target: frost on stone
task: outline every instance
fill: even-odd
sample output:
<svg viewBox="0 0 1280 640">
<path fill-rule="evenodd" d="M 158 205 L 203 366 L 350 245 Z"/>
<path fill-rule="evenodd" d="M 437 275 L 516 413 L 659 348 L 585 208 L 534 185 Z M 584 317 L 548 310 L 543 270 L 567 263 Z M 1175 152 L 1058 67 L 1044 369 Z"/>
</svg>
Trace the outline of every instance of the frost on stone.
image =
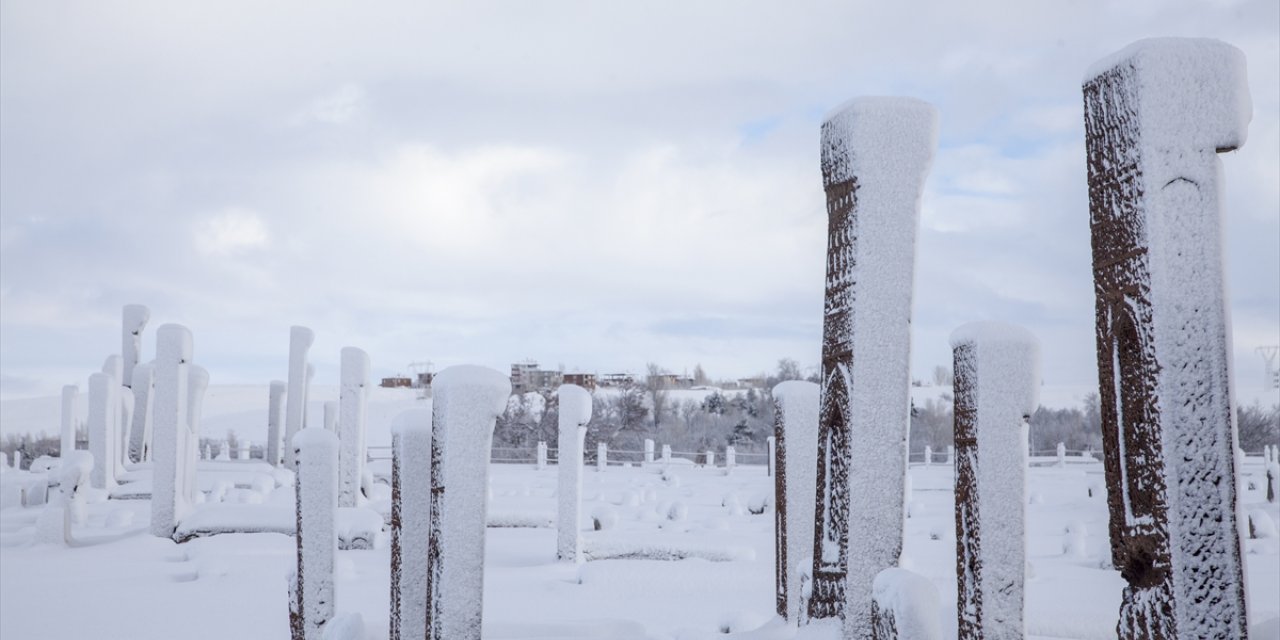
<svg viewBox="0 0 1280 640">
<path fill-rule="evenodd" d="M 265 446 L 265 452 L 266 462 L 273 466 L 279 466 L 283 460 L 281 451 L 284 426 L 286 383 L 279 380 L 272 380 L 269 384 L 268 413 L 267 422 L 267 442 Z"/>
<path fill-rule="evenodd" d="M 775 408 L 774 457 L 775 505 L 775 577 L 777 614 L 795 624 L 801 619 L 800 586 L 792 584 L 791 577 L 796 575 L 796 567 L 801 558 L 813 558 L 814 502 L 820 386 L 814 383 L 801 381 L 786 381 L 775 386 L 772 391 Z"/>
<path fill-rule="evenodd" d="M 1040 385 L 1038 340 L 1023 328 L 998 322 L 969 323 L 953 332 L 950 342 L 954 351 L 955 401 L 955 483 L 957 570 L 957 611 L 960 638 L 1022 639 L 1026 634 L 1023 614 L 1026 556 L 1026 467 L 1027 435 L 1023 424 L 1038 406 L 1038 390 Z"/>
<path fill-rule="evenodd" d="M 134 369 L 140 363 L 141 347 L 141 335 L 150 318 L 150 311 L 146 306 L 138 304 L 128 304 L 122 308 L 122 371 L 121 383 L 125 386 L 132 386 Z"/>
<path fill-rule="evenodd" d="M 500 372 L 477 366 L 450 366 L 433 379 L 432 498 L 428 582 L 429 588 L 428 637 L 434 640 L 479 640 L 481 634 L 485 524 L 489 457 L 495 420 L 502 412 L 511 391 L 509 378 Z"/>
<path fill-rule="evenodd" d="M 341 352 L 341 368 L 338 423 L 340 432 L 339 436 L 341 445 L 339 487 L 339 506 L 356 507 L 362 495 L 361 486 L 365 457 L 365 429 L 368 389 L 370 378 L 370 359 L 366 352 L 356 347 L 344 347 Z"/>
<path fill-rule="evenodd" d="M 166 324 L 157 329 L 157 346 L 154 370 L 155 380 L 153 426 L 153 482 L 151 504 L 151 531 L 153 535 L 164 537 L 172 536 L 180 519 L 190 507 L 185 487 L 180 488 L 178 483 L 185 482 L 186 474 L 187 450 L 196 444 L 189 442 L 188 434 L 189 371 L 193 348 L 191 332 L 186 328 L 175 324 Z"/>
<path fill-rule="evenodd" d="M 1222 258 L 1222 166 L 1215 154 L 1244 144 L 1251 108 L 1243 53 L 1214 39 L 1167 39 L 1143 40 L 1093 65 L 1083 86 L 1096 311 L 1097 355 L 1113 562 L 1126 581 L 1117 630 L 1121 637 L 1239 638 L 1245 634 L 1245 603 L 1235 500 L 1229 328 Z"/>
<path fill-rule="evenodd" d="M 580 516 L 583 466 L 583 449 L 587 426 L 592 414 L 592 396 L 587 390 L 579 386 L 566 384 L 560 386 L 557 392 L 558 400 L 558 483 L 557 487 L 558 517 L 557 558 L 562 561 L 579 562 L 581 558 Z"/>
<path fill-rule="evenodd" d="M 75 443 L 77 423 L 77 410 L 79 391 L 77 385 L 66 385 L 62 388 L 61 397 L 60 450 L 59 455 L 65 462 L 76 448 Z"/>
<path fill-rule="evenodd" d="M 148 459 L 153 426 L 152 422 L 154 413 L 153 404 L 154 371 L 152 363 L 138 363 L 134 367 L 130 385 L 134 396 L 134 408 L 132 422 L 129 427 L 128 458 L 131 462 L 138 463 Z"/>
<path fill-rule="evenodd" d="M 427 583 L 431 496 L 431 456 L 432 418 L 430 409 L 416 408 L 400 412 L 391 423 L 393 443 L 391 536 L 391 595 L 390 640 L 425 638 L 428 606 L 428 590 Z"/>
<path fill-rule="evenodd" d="M 311 329 L 299 326 L 292 326 L 290 332 L 290 343 L 288 373 L 288 390 L 286 398 L 284 443 L 291 443 L 294 435 L 303 428 L 303 423 L 306 410 L 306 393 L 308 378 L 308 352 L 314 341 L 314 334 Z M 292 446 L 285 446 L 284 463 L 286 468 L 294 470 L 293 450 Z"/>
<path fill-rule="evenodd" d="M 858 98 L 835 111 L 822 125 L 821 164 L 829 220 L 822 356 L 822 388 L 819 420 L 813 597 L 808 604 L 810 618 L 843 617 L 846 636 L 870 638 L 871 583 L 881 570 L 895 565 L 901 551 L 909 401 L 910 324 L 916 235 L 922 191 L 937 143 L 937 113 L 935 107 L 913 98 Z"/>
<path fill-rule="evenodd" d="M 326 625 L 334 616 L 336 610 L 335 593 L 335 566 L 338 543 L 337 535 L 339 443 L 335 434 L 313 427 L 300 430 L 292 439 L 291 448 L 297 469 L 296 496 L 296 584 L 292 590 L 293 599 L 290 609 L 290 627 L 293 640 L 321 640 Z"/>
</svg>

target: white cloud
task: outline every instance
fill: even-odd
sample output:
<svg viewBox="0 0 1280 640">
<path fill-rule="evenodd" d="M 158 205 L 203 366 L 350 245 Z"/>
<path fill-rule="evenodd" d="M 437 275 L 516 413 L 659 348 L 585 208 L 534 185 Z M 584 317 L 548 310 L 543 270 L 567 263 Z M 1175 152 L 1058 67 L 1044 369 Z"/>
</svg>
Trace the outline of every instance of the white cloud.
<svg viewBox="0 0 1280 640">
<path fill-rule="evenodd" d="M 213 257 L 224 257 L 270 247 L 270 235 L 263 219 L 255 212 L 240 208 L 231 208 L 203 220 L 197 226 L 195 234 L 195 245 L 202 254 Z"/>
</svg>

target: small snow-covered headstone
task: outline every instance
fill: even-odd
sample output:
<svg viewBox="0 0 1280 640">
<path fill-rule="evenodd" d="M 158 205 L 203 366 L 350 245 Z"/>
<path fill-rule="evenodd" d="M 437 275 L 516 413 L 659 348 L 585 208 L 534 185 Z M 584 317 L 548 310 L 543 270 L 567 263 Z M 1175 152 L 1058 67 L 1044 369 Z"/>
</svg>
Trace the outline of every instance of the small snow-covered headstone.
<svg viewBox="0 0 1280 640">
<path fill-rule="evenodd" d="M 78 397 L 78 387 L 74 385 L 65 385 L 62 389 L 61 400 L 60 447 L 59 455 L 64 461 L 69 459 L 72 452 L 76 449 L 75 445 Z"/>
<path fill-rule="evenodd" d="M 1216 154 L 1243 145 L 1252 111 L 1244 54 L 1230 44 L 1208 39 L 1164 38 L 1139 41 L 1093 65 L 1083 85 L 1093 262 L 1099 387 L 1113 563 L 1126 581 L 1116 630 L 1123 637 L 1170 638 L 1241 638 L 1247 634 L 1244 585 L 1234 479 L 1230 338 L 1222 254 L 1222 165 Z"/>
<path fill-rule="evenodd" d="M 732 446 L 726 446 L 725 451 L 725 461 L 726 473 L 732 470 L 736 465 L 736 449 Z"/>
<path fill-rule="evenodd" d="M 954 445 L 947 445 L 947 459 L 948 463 L 954 465 L 955 461 L 955 450 Z"/>
<path fill-rule="evenodd" d="M 429 536 L 430 529 L 432 416 L 429 409 L 415 408 L 399 413 L 391 424 L 393 442 L 391 538 L 391 595 L 390 640 L 421 639 L 427 637 L 428 595 L 427 585 Z"/>
<path fill-rule="evenodd" d="M 464 365 L 447 368 L 433 379 L 432 497 L 428 581 L 429 598 L 428 635 L 429 640 L 480 640 L 483 600 L 483 571 L 488 472 L 493 430 L 497 417 L 502 413 L 512 392 L 509 376 L 488 368 Z"/>
<path fill-rule="evenodd" d="M 336 401 L 327 401 L 322 404 L 323 412 L 323 425 L 324 429 L 336 434 L 338 433 L 338 425 L 339 403 Z"/>
<path fill-rule="evenodd" d="M 338 542 L 336 525 L 338 484 L 339 446 L 337 435 L 322 429 L 301 429 L 293 438 L 291 447 L 296 466 L 296 570 L 290 596 L 290 627 L 292 640 L 323 640 L 326 625 L 336 613 L 335 591 L 335 565 Z"/>
<path fill-rule="evenodd" d="M 1059 467 L 1065 467 L 1066 463 L 1066 448 L 1064 443 L 1058 442 L 1056 449 L 1057 460 L 1056 465 Z"/>
<path fill-rule="evenodd" d="M 670 445 L 664 444 L 661 450 L 661 460 L 664 466 L 669 465 L 671 458 L 671 449 Z"/>
<path fill-rule="evenodd" d="M 128 460 L 137 463 L 148 459 L 152 435 L 154 411 L 153 407 L 154 375 L 153 363 L 137 363 L 134 368 L 131 380 L 131 388 L 134 395 L 134 410 L 129 432 Z"/>
<path fill-rule="evenodd" d="M 584 388 L 574 385 L 561 385 L 557 393 L 559 406 L 558 469 L 558 522 L 557 557 L 559 561 L 580 562 L 582 557 L 579 517 L 581 506 L 583 459 L 583 445 L 592 410 L 592 395 Z"/>
<path fill-rule="evenodd" d="M 654 461 L 654 442 L 650 439 L 644 439 L 644 464 L 652 464 Z"/>
<path fill-rule="evenodd" d="M 547 443 L 544 441 L 540 441 L 536 444 L 535 459 L 535 468 L 538 470 L 543 470 L 547 465 Z"/>
<path fill-rule="evenodd" d="M 21 450 L 15 450 L 13 456 L 13 469 L 17 471 L 21 471 L 22 469 L 23 455 Z"/>
<path fill-rule="evenodd" d="M 230 461 L 232 458 L 229 440 L 223 439 L 219 445 L 219 453 L 215 459 L 219 461 Z"/>
<path fill-rule="evenodd" d="M 901 554 L 909 416 L 910 323 L 916 236 L 922 192 L 937 144 L 937 110 L 930 104 L 912 98 L 868 97 L 852 100 L 827 118 L 821 130 L 821 165 L 829 219 L 817 465 L 816 524 L 812 596 L 808 604 L 810 619 L 842 618 L 845 638 L 871 637 L 872 583 L 879 571 L 896 565 Z"/>
<path fill-rule="evenodd" d="M 706 467 L 713 468 L 715 467 L 715 454 L 713 450 L 708 449 L 704 455 L 704 463 Z"/>
<path fill-rule="evenodd" d="M 154 369 L 155 381 L 153 428 L 153 482 L 151 504 L 151 533 L 156 536 L 171 537 L 179 521 L 190 507 L 185 485 L 189 430 L 187 426 L 191 361 L 193 348 L 191 332 L 185 327 L 174 324 L 165 324 L 157 330 L 157 345 Z"/>
<path fill-rule="evenodd" d="M 293 448 L 290 444 L 294 435 L 303 428 L 304 416 L 306 412 L 306 392 L 308 373 L 307 354 L 314 341 L 314 333 L 311 329 L 300 326 L 293 326 L 290 330 L 290 343 L 288 373 L 288 389 L 286 397 L 285 422 L 285 435 L 284 466 L 289 469 L 294 469 Z"/>
<path fill-rule="evenodd" d="M 367 394 L 370 376 L 370 359 L 366 352 L 356 347 L 344 347 L 341 352 L 341 375 L 339 419 L 341 450 L 339 498 L 339 507 L 355 507 L 362 495 L 361 486 L 365 465 L 365 431 Z"/>
<path fill-rule="evenodd" d="M 943 636 L 939 617 L 940 601 L 936 587 L 929 579 L 902 568 L 893 567 L 881 571 L 875 578 L 873 584 L 873 608 L 872 613 L 873 637 L 877 640 L 940 640 Z"/>
<path fill-rule="evenodd" d="M 597 458 L 596 463 L 598 472 L 603 472 L 607 467 L 607 444 L 602 441 L 597 443 Z"/>
<path fill-rule="evenodd" d="M 924 448 L 924 465 L 928 466 L 932 465 L 933 459 L 933 452 L 931 446 L 926 445 Z"/>
<path fill-rule="evenodd" d="M 767 454 L 766 458 L 767 464 L 767 475 L 771 477 L 775 475 L 776 461 L 776 441 L 774 436 L 769 436 L 766 440 L 766 444 Z"/>
<path fill-rule="evenodd" d="M 1026 635 L 1023 611 L 1026 562 L 1025 542 L 1026 464 L 1024 457 L 1028 440 L 1024 421 L 1037 407 L 1039 382 L 1039 346 L 1035 337 L 1020 327 L 988 322 L 967 324 L 954 332 L 950 340 L 954 351 L 955 443 L 958 457 L 955 469 L 958 633 L 960 639 L 1021 639 Z"/>
<path fill-rule="evenodd" d="M 236 454 L 236 460 L 249 460 L 252 443 L 248 440 L 242 438 L 237 441 L 238 448 Z"/>
<path fill-rule="evenodd" d="M 786 381 L 775 386 L 772 391 L 775 408 L 775 448 L 776 468 L 774 473 L 775 531 L 775 558 L 776 608 L 778 615 L 796 625 L 803 617 L 801 587 L 797 579 L 802 568 L 801 563 L 813 556 L 815 504 L 813 499 L 816 479 L 816 469 L 813 463 L 817 453 L 818 415 L 820 388 L 816 383 L 800 381 Z"/>
<path fill-rule="evenodd" d="M 107 373 L 94 373 L 89 377 L 88 392 L 88 422 L 89 450 L 95 461 L 91 475 L 91 483 L 94 488 L 109 490 L 117 486 L 113 461 L 115 455 L 117 439 L 113 430 L 116 422 L 112 415 L 117 412 L 116 405 L 118 397 L 115 392 L 117 387 L 115 380 Z"/>
<path fill-rule="evenodd" d="M 267 443 L 265 448 L 266 462 L 274 466 L 279 466 L 282 461 L 282 454 L 281 449 L 283 442 L 283 435 L 286 385 L 283 381 L 272 380 L 269 385 L 268 422 L 268 432 Z"/>
<path fill-rule="evenodd" d="M 128 304 L 122 308 L 122 362 L 120 382 L 127 387 L 132 387 L 134 369 L 140 363 L 141 345 L 141 334 L 150 319 L 150 311 L 146 306 L 138 304 Z"/>
</svg>

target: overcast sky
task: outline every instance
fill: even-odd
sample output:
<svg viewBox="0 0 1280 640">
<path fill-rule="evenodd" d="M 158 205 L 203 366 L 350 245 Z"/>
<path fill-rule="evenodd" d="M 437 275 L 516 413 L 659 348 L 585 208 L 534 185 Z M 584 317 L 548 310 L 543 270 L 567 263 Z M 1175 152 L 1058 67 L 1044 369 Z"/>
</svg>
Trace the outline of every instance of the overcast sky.
<svg viewBox="0 0 1280 640">
<path fill-rule="evenodd" d="M 818 365 L 827 221 L 818 163 L 818 131 L 825 112 L 855 95 L 907 95 L 929 100 L 940 109 L 940 145 L 926 189 L 919 232 L 913 326 L 913 376 L 924 378 L 951 359 L 947 336 L 966 321 L 989 319 L 1023 324 L 1042 339 L 1046 384 L 1096 384 L 1092 291 L 1080 84 L 1088 65 L 1140 38 L 1171 35 L 1219 37 L 1246 52 L 1254 112 L 1246 146 L 1225 156 L 1225 242 L 1239 388 L 1262 387 L 1261 344 L 1280 344 L 1280 16 L 1276 0 L 1177 3 L 1160 0 L 1016 2 L 972 1 L 923 5 L 901 2 L 651 2 L 259 3 L 4 2 L 0 17 L 0 396 L 51 394 L 63 383 L 80 383 L 120 346 L 120 308 L 130 302 L 151 307 L 143 358 L 153 357 L 155 327 L 177 321 L 193 329 L 196 356 L 217 383 L 259 383 L 286 376 L 289 325 L 313 327 L 319 384 L 336 382 L 339 348 L 358 345 L 371 353 L 375 377 L 405 371 L 410 361 L 507 367 L 521 358 L 583 371 L 641 370 L 648 361 L 682 373 L 700 363 L 713 378 L 770 371 L 783 356 Z"/>
</svg>

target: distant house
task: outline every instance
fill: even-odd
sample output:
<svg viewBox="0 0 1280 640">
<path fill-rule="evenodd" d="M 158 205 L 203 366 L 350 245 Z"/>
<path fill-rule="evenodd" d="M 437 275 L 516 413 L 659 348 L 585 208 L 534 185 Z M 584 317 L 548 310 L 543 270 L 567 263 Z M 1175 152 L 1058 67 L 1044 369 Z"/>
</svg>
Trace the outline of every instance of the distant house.
<svg viewBox="0 0 1280 640">
<path fill-rule="evenodd" d="M 628 373 L 610 373 L 599 376 L 599 386 L 606 387 L 614 387 L 635 384 L 635 375 Z"/>
<path fill-rule="evenodd" d="M 513 394 L 519 394 L 557 388 L 562 383 L 564 375 L 559 371 L 539 369 L 537 361 L 527 360 L 526 361 L 512 364 L 510 380 Z"/>
<path fill-rule="evenodd" d="M 381 381 L 380 386 L 386 388 L 409 388 L 413 386 L 413 382 L 411 378 L 400 376 L 382 378 Z"/>
</svg>

